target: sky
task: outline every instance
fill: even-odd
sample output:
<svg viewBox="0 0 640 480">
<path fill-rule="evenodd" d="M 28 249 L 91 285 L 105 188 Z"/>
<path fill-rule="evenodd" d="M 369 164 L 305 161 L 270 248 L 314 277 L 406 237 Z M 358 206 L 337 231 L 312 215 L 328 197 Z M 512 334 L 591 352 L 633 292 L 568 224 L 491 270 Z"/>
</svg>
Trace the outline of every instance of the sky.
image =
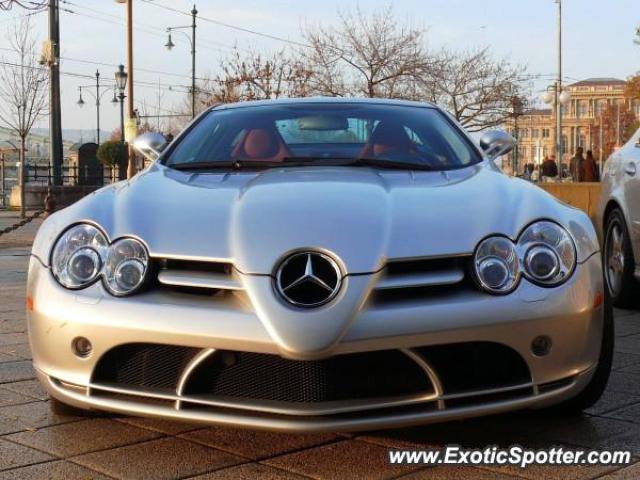
<svg viewBox="0 0 640 480">
<path fill-rule="evenodd" d="M 333 0 L 237 0 L 233 2 L 216 0 L 197 0 L 197 8 L 202 19 L 198 24 L 197 75 L 216 74 L 221 58 L 229 55 L 234 45 L 266 52 L 280 50 L 284 43 L 230 28 L 204 20 L 210 19 L 296 41 L 301 39 L 300 28 L 310 25 L 335 23 L 339 11 L 360 9 L 366 12 L 391 5 L 399 20 L 426 29 L 428 45 L 433 48 L 446 47 L 463 50 L 489 46 L 496 57 L 506 57 L 512 62 L 526 66 L 528 73 L 540 76 L 534 86 L 535 95 L 551 82 L 557 68 L 557 6 L 554 0 Z M 615 77 L 623 79 L 640 70 L 640 46 L 633 43 L 635 27 L 640 23 L 638 0 L 563 0 L 563 72 L 566 83 L 590 77 Z M 190 56 L 188 40 L 178 33 L 172 37 L 176 46 L 171 52 L 165 49 L 166 27 L 190 25 L 190 16 L 163 7 L 189 13 L 194 1 L 178 0 L 134 0 L 135 50 L 136 104 L 154 115 L 160 97 L 161 113 L 168 113 L 184 102 L 185 90 L 190 81 Z M 93 76 L 97 68 L 105 82 L 111 84 L 117 64 L 126 63 L 125 6 L 112 0 L 61 0 L 61 72 Z M 62 120 L 64 129 L 95 129 L 95 102 L 89 93 L 84 95 L 85 107 L 77 107 L 79 85 L 93 84 L 95 80 L 62 75 Z M 0 58 L 10 62 L 16 56 L 7 49 L 6 30 L 26 11 L 16 8 L 8 12 L 0 11 Z M 110 131 L 119 125 L 119 111 L 110 102 L 113 95 L 109 89 L 102 98 L 101 123 L 104 130 Z M 45 12 L 30 16 L 38 42 L 47 36 L 47 16 Z M 46 127 L 48 119 L 44 118 L 36 126 Z"/>
</svg>

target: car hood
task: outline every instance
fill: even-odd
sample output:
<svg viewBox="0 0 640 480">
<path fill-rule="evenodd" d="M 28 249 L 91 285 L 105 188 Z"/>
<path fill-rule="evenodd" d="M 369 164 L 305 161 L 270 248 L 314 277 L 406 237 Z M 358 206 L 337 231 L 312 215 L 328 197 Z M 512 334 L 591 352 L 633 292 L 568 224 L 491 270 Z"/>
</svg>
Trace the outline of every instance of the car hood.
<svg viewBox="0 0 640 480">
<path fill-rule="evenodd" d="M 530 222 L 543 218 L 555 220 L 570 229 L 579 247 L 579 259 L 583 260 L 598 249 L 590 220 L 582 213 L 566 206 L 532 184 L 505 176 L 488 161 L 475 166 L 448 172 L 410 172 L 357 167 L 313 167 L 270 169 L 256 172 L 210 173 L 179 172 L 156 163 L 131 180 L 103 188 L 49 218 L 43 226 L 34 246 L 34 253 L 46 262 L 52 242 L 70 223 L 89 220 L 100 225 L 111 239 L 130 235 L 142 239 L 153 257 L 176 257 L 231 262 L 243 273 L 270 274 L 283 256 L 296 249 L 317 249 L 330 252 L 338 258 L 347 274 L 379 271 L 388 259 L 450 255 L 472 253 L 480 240 L 490 234 L 499 233 L 514 238 Z"/>
</svg>

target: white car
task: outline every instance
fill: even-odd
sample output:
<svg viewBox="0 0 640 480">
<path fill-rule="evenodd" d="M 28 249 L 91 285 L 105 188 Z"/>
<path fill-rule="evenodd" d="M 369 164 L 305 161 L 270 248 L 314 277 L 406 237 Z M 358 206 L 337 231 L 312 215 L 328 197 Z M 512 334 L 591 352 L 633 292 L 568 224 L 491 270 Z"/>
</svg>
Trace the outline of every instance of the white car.
<svg viewBox="0 0 640 480">
<path fill-rule="evenodd" d="M 640 128 L 624 146 L 612 154 L 604 166 L 601 197 L 598 213 L 598 226 L 602 234 L 605 276 L 610 295 L 615 306 L 628 307 L 639 304 L 640 290 L 638 281 L 640 277 Z"/>
</svg>

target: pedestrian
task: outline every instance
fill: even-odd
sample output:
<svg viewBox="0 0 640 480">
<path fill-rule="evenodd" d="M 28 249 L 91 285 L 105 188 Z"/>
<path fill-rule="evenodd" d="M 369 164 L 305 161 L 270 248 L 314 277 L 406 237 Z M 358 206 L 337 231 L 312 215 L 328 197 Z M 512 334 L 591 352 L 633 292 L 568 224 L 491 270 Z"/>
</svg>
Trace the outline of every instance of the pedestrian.
<svg viewBox="0 0 640 480">
<path fill-rule="evenodd" d="M 558 175 L 558 169 L 555 157 L 555 154 L 551 154 L 551 156 L 546 156 L 542 164 L 541 175 L 543 177 L 552 178 L 556 178 Z"/>
<path fill-rule="evenodd" d="M 536 165 L 535 164 L 534 169 L 531 174 L 531 181 L 535 183 L 538 183 L 536 182 L 540 181 L 540 170 L 538 165 Z"/>
<path fill-rule="evenodd" d="M 581 166 L 584 160 L 583 156 L 584 150 L 582 147 L 578 147 L 574 156 L 570 160 L 570 172 L 574 182 L 580 182 L 582 181 L 580 173 L 581 173 Z"/>
<path fill-rule="evenodd" d="M 593 156 L 593 152 L 589 149 L 586 154 L 586 157 L 581 164 L 580 175 L 581 181 L 588 182 L 596 182 L 600 181 L 599 174 L 599 169 L 597 164 Z"/>
<path fill-rule="evenodd" d="M 524 166 L 523 174 L 523 178 L 527 179 L 527 180 L 531 179 L 531 176 L 534 170 L 534 164 L 532 163 L 526 163 Z"/>
</svg>

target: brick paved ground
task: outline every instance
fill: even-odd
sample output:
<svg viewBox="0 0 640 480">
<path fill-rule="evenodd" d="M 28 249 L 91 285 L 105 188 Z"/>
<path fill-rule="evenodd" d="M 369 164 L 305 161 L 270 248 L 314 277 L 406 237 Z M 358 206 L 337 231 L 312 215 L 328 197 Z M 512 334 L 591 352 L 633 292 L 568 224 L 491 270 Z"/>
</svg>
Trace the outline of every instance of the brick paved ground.
<svg viewBox="0 0 640 480">
<path fill-rule="evenodd" d="M 556 418 L 534 413 L 522 413 L 433 426 L 353 435 L 290 435 L 197 426 L 153 420 L 121 417 L 86 419 L 55 416 L 49 412 L 47 397 L 34 379 L 24 320 L 24 287 L 30 242 L 38 225 L 38 220 L 22 230 L 0 238 L 0 479 L 60 478 L 66 480 L 96 478 L 300 479 L 305 478 L 340 479 L 354 478 L 459 479 L 588 479 L 592 478 L 629 479 L 640 478 L 640 312 L 616 311 L 617 341 L 614 374 L 605 396 L 588 414 L 577 418 Z M 625 468 L 601 467 L 538 467 L 525 469 L 492 467 L 474 468 L 431 467 L 422 469 L 392 466 L 387 463 L 387 448 L 392 447 L 420 448 L 451 443 L 481 447 L 491 444 L 508 445 L 515 443 L 538 448 L 553 445 L 595 448 L 623 448 L 632 450 L 638 463 Z M 0 228 L 8 224 L 14 216 L 0 210 Z"/>
</svg>

